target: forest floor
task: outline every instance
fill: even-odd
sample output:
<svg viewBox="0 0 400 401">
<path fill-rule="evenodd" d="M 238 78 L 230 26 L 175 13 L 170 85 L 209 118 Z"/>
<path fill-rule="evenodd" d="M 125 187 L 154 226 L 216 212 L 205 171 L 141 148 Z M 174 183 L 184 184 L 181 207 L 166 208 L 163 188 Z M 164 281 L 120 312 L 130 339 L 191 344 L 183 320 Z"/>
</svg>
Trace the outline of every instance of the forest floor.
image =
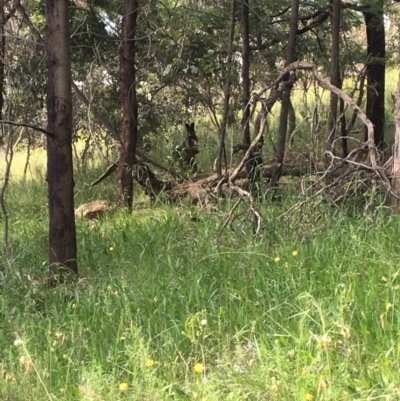
<svg viewBox="0 0 400 401">
<path fill-rule="evenodd" d="M 208 400 L 395 400 L 400 398 L 400 327 L 399 322 L 400 218 L 383 205 L 369 208 L 371 214 L 363 215 L 363 207 L 348 203 L 339 210 L 315 201 L 287 219 L 279 217 L 299 199 L 299 195 L 287 193 L 276 203 L 266 202 L 259 205 L 264 220 L 258 240 L 252 239 L 251 217 L 243 203 L 240 215 L 230 227 L 222 227 L 235 200 L 226 200 L 213 214 L 206 213 L 194 206 L 168 206 L 157 202 L 152 206 L 143 198 L 137 199 L 133 213 L 114 212 L 96 221 L 78 220 L 77 225 L 80 277 L 78 282 L 47 291 L 48 249 L 47 187 L 40 173 L 25 182 L 14 177 L 7 193 L 7 207 L 10 213 L 9 259 L 1 262 L 0 277 L 0 399 L 5 401 L 40 400 Z M 96 199 L 114 200 L 115 180 L 111 178 L 93 189 L 88 184 L 101 173 L 98 169 L 76 174 L 76 204 Z"/>
</svg>

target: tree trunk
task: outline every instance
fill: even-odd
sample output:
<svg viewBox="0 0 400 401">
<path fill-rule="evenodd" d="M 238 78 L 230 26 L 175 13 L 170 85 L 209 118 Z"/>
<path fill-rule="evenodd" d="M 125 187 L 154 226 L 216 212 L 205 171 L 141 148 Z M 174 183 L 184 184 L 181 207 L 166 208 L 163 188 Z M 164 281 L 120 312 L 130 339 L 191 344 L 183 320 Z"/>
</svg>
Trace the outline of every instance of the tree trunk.
<svg viewBox="0 0 400 401">
<path fill-rule="evenodd" d="M 222 177 L 222 159 L 224 154 L 225 148 L 225 141 L 227 122 L 228 122 L 229 110 L 230 105 L 229 102 L 231 94 L 231 85 L 232 63 L 232 56 L 234 36 L 235 23 L 236 5 L 236 0 L 232 0 L 232 5 L 230 27 L 229 35 L 228 52 L 226 66 L 226 78 L 224 92 L 224 99 L 223 118 L 221 124 L 219 136 L 217 165 L 216 163 L 217 174 L 219 179 Z"/>
<path fill-rule="evenodd" d="M 250 126 L 249 122 L 250 114 L 250 109 L 249 105 L 250 97 L 250 60 L 249 37 L 249 0 L 242 0 L 242 17 L 241 21 L 242 37 L 242 94 L 243 114 L 241 123 L 243 135 L 243 143 L 249 146 L 251 142 L 250 133 Z"/>
<path fill-rule="evenodd" d="M 282 170 L 282 165 L 284 156 L 287 132 L 288 117 L 290 104 L 290 97 L 291 87 L 286 85 L 282 95 L 282 103 L 280 116 L 278 137 L 275 155 L 274 166 L 274 170 L 271 178 L 270 185 L 271 187 L 275 187 Z M 285 66 L 287 66 L 293 62 L 295 58 L 295 50 L 297 35 L 298 20 L 299 0 L 291 0 L 291 13 L 290 28 L 286 54 Z"/>
<path fill-rule="evenodd" d="M 47 108 L 48 120 L 47 131 L 51 133 L 47 138 L 47 178 L 49 190 L 49 256 L 50 268 L 49 287 L 53 288 L 57 282 L 62 282 L 67 273 L 78 275 L 75 221 L 74 212 L 74 191 L 72 145 L 72 111 L 71 76 L 68 4 L 68 0 L 46 0 L 47 50 L 48 83 L 47 90 Z"/>
<path fill-rule="evenodd" d="M 135 43 L 137 23 L 138 7 L 138 0 L 124 0 L 124 6 L 121 33 L 120 58 L 120 83 L 123 118 L 123 122 L 119 163 L 118 170 L 117 204 L 132 209 L 133 199 L 133 179 L 132 172 L 133 166 L 136 162 L 136 155 L 138 124 L 138 112 L 135 83 L 136 76 L 135 65 Z"/>
<path fill-rule="evenodd" d="M 341 89 L 341 83 L 339 59 L 340 55 L 339 50 L 340 42 L 340 24 L 341 0 L 331 0 L 331 40 L 332 44 L 331 55 L 331 69 L 330 73 L 331 77 L 331 83 L 338 88 Z M 338 100 L 338 96 L 332 92 L 330 95 L 330 110 L 328 124 L 328 132 L 326 149 L 335 153 L 334 141 L 337 135 Z"/>
<path fill-rule="evenodd" d="M 399 78 L 395 100 L 394 110 L 395 124 L 395 136 L 394 147 L 393 160 L 392 185 L 392 189 L 393 193 L 391 199 L 391 204 L 393 213 L 398 213 L 400 209 L 400 145 L 400 75 Z"/>
<path fill-rule="evenodd" d="M 2 212 L 3 222 L 3 251 L 4 259 L 9 259 L 9 215 L 5 201 L 5 194 L 9 183 L 10 177 L 11 165 L 13 156 L 12 135 L 12 131 L 9 131 L 8 138 L 5 142 L 4 139 L 4 127 L 2 125 L 0 135 L 0 146 L 4 146 L 5 154 L 4 153 L 5 167 L 2 172 L 2 182 L 0 190 L 0 208 Z M 0 0 L 0 75 L 0 119 L 2 119 L 2 112 L 4 103 L 3 94 L 4 85 L 5 45 L 5 29 L 4 0 Z"/>
<path fill-rule="evenodd" d="M 366 26 L 367 40 L 367 53 L 368 57 L 367 66 L 367 99 L 366 112 L 367 116 L 374 125 L 374 141 L 376 146 L 382 149 L 384 145 L 385 103 L 385 34 L 383 4 L 383 0 L 379 0 L 370 5 L 369 11 L 364 12 L 364 17 Z"/>
<path fill-rule="evenodd" d="M 4 77 L 4 71 L 5 43 L 5 32 L 4 27 L 5 23 L 4 6 L 4 0 L 0 0 L 0 118 L 1 120 L 3 115 L 2 113 L 4 101 L 3 97 Z"/>
</svg>

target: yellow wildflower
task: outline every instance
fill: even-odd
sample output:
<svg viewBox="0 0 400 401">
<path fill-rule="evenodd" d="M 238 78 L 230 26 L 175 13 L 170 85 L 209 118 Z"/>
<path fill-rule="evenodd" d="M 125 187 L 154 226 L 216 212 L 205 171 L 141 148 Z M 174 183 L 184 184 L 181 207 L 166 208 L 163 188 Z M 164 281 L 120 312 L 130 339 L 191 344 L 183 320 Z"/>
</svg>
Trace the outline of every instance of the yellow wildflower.
<svg viewBox="0 0 400 401">
<path fill-rule="evenodd" d="M 294 257 L 298 256 L 298 252 L 299 251 L 295 250 L 292 252 L 292 256 Z"/>
<path fill-rule="evenodd" d="M 194 373 L 198 373 L 199 374 L 203 373 L 204 369 L 204 365 L 202 363 L 198 362 L 194 364 L 193 369 Z"/>
<path fill-rule="evenodd" d="M 145 363 L 146 367 L 153 367 L 155 363 L 155 361 L 151 359 L 147 359 Z"/>
<path fill-rule="evenodd" d="M 114 247 L 112 246 L 110 246 L 109 249 L 110 252 L 113 252 L 114 251 Z"/>
<path fill-rule="evenodd" d="M 119 389 L 120 391 L 124 391 L 128 390 L 129 386 L 128 384 L 129 383 L 123 382 L 119 384 Z"/>
<path fill-rule="evenodd" d="M 6 372 L 3 373 L 3 378 L 8 382 L 16 382 L 16 380 L 15 376 L 13 376 L 9 374 Z"/>
<path fill-rule="evenodd" d="M 75 303 L 74 302 L 71 306 L 72 309 L 76 309 L 76 307 L 77 307 Z"/>
<path fill-rule="evenodd" d="M 307 401 L 311 401 L 314 397 L 313 394 L 312 394 L 308 392 L 305 394 L 305 398 Z"/>
<path fill-rule="evenodd" d="M 62 356 L 63 359 L 66 359 L 67 358 L 67 354 L 64 353 Z"/>
<path fill-rule="evenodd" d="M 279 256 L 278 256 L 274 258 L 274 261 L 277 263 L 281 260 Z"/>
</svg>

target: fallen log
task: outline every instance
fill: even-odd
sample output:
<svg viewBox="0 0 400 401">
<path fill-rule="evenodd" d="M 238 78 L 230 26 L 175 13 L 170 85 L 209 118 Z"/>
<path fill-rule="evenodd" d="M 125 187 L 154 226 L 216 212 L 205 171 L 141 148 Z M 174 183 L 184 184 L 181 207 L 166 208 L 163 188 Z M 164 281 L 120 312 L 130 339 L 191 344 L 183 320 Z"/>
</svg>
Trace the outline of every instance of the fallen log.
<svg viewBox="0 0 400 401">
<path fill-rule="evenodd" d="M 228 184 L 230 178 L 232 183 L 241 180 L 239 187 L 248 188 L 248 173 L 244 170 L 237 172 L 237 169 L 229 169 L 220 181 L 216 173 L 192 182 L 180 182 L 164 180 L 157 177 L 152 171 L 147 163 L 139 162 L 134 167 L 132 173 L 135 180 L 149 197 L 153 200 L 163 193 L 170 199 L 174 201 L 181 201 L 190 199 L 194 203 L 208 203 L 207 199 L 215 196 L 213 189 L 218 186 L 222 188 L 222 194 L 224 197 L 233 193 Z M 320 172 L 326 174 L 326 166 L 323 164 L 318 164 L 312 169 L 310 163 L 306 164 L 289 164 L 284 166 L 282 170 L 282 176 L 293 177 L 299 177 Z M 101 177 L 91 184 L 96 185 L 114 172 L 117 168 L 117 163 L 113 163 Z M 264 165 L 262 168 L 262 176 L 265 180 L 271 178 L 273 171 L 273 165 Z M 349 166 L 343 165 L 328 173 L 329 177 L 339 177 Z M 231 175 L 234 174 L 233 181 Z"/>
</svg>

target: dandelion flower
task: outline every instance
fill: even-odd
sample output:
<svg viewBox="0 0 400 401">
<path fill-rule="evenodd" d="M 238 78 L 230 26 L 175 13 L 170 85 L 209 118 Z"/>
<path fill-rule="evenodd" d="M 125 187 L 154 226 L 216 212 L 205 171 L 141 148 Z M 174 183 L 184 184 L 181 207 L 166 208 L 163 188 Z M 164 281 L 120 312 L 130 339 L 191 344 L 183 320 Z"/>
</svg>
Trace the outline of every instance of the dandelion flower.
<svg viewBox="0 0 400 401">
<path fill-rule="evenodd" d="M 152 359 L 147 359 L 145 363 L 146 367 L 153 367 L 155 363 L 156 362 Z"/>
<path fill-rule="evenodd" d="M 281 260 L 279 256 L 278 256 L 274 258 L 274 261 L 277 263 Z"/>
<path fill-rule="evenodd" d="M 67 354 L 64 353 L 62 356 L 63 359 L 66 359 L 67 358 Z"/>
<path fill-rule="evenodd" d="M 129 386 L 128 384 L 129 383 L 123 382 L 119 384 L 119 389 L 120 391 L 124 391 L 128 390 Z"/>
<path fill-rule="evenodd" d="M 74 302 L 71 306 L 72 309 L 76 309 L 77 306 Z"/>
<path fill-rule="evenodd" d="M 313 394 L 312 394 L 308 392 L 305 394 L 305 398 L 307 401 L 311 401 L 314 397 Z"/>
<path fill-rule="evenodd" d="M 295 250 L 292 252 L 292 256 L 294 257 L 298 256 L 298 252 L 299 251 Z"/>
<path fill-rule="evenodd" d="M 112 246 L 110 246 L 109 249 L 110 252 L 113 252 L 114 251 L 114 247 Z"/>
<path fill-rule="evenodd" d="M 200 322 L 201 325 L 203 326 L 207 325 L 207 320 L 206 319 L 202 319 Z"/>
<path fill-rule="evenodd" d="M 198 362 L 196 364 L 195 362 L 193 369 L 194 373 L 200 374 L 203 373 L 204 369 L 204 367 L 202 363 Z"/>
</svg>

